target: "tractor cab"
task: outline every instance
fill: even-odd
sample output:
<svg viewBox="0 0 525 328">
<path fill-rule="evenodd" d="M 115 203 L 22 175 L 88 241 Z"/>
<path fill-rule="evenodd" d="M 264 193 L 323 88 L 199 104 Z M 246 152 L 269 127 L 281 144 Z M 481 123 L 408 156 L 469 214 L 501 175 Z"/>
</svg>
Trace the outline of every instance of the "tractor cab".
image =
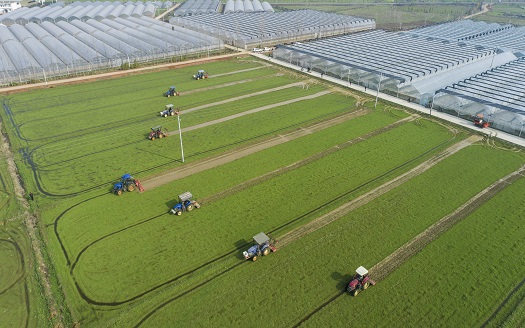
<svg viewBox="0 0 525 328">
<path fill-rule="evenodd" d="M 178 216 L 182 215 L 182 212 L 187 211 L 192 211 L 195 207 L 196 209 L 200 208 L 200 204 L 195 200 L 192 200 L 193 196 L 190 192 L 186 192 L 184 193 L 179 195 L 178 198 L 178 202 L 170 211 L 170 213 L 172 213 Z"/>
<path fill-rule="evenodd" d="M 246 251 L 243 252 L 243 256 L 247 259 L 252 259 L 252 261 L 256 261 L 260 255 L 265 256 L 271 252 L 275 252 L 277 250 L 274 245 L 275 241 L 264 233 L 262 232 L 253 237 L 253 239 L 255 244 Z"/>
<path fill-rule="evenodd" d="M 359 292 L 366 289 L 371 285 L 375 285 L 377 283 L 371 279 L 368 274 L 368 270 L 362 266 L 361 266 L 356 269 L 356 273 L 352 281 L 350 281 L 347 287 L 347 291 L 353 296 L 358 296 Z"/>
<path fill-rule="evenodd" d="M 161 126 L 156 126 L 151 128 L 152 131 L 149 134 L 148 139 L 153 141 L 154 140 L 157 138 L 161 139 L 162 138 L 167 136 L 167 135 L 166 131 L 163 131 Z"/>
<path fill-rule="evenodd" d="M 164 117 L 173 116 L 177 113 L 175 109 L 173 104 L 168 104 L 166 105 L 165 106 L 165 110 L 164 110 L 160 112 L 160 116 Z"/>
</svg>

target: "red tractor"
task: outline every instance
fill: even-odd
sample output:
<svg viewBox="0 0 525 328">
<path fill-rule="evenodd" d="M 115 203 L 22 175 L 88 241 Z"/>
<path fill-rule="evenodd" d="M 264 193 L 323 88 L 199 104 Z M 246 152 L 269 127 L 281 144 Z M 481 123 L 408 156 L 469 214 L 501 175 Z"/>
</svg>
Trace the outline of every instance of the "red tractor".
<svg viewBox="0 0 525 328">
<path fill-rule="evenodd" d="M 362 266 L 361 266 L 356 270 L 356 274 L 353 279 L 348 285 L 347 287 L 347 291 L 353 296 L 357 296 L 358 295 L 360 291 L 367 289 L 371 284 L 372 286 L 376 284 L 376 282 L 371 279 L 368 274 L 368 270 Z"/>
<path fill-rule="evenodd" d="M 490 123 L 483 118 L 483 114 L 477 114 L 473 121 L 475 125 L 481 128 L 486 128 L 490 126 Z"/>
<path fill-rule="evenodd" d="M 165 130 L 163 131 L 161 126 L 157 126 L 150 129 L 152 130 L 150 133 L 148 137 L 149 140 L 162 139 L 160 138 L 167 137 L 167 131 Z"/>
</svg>

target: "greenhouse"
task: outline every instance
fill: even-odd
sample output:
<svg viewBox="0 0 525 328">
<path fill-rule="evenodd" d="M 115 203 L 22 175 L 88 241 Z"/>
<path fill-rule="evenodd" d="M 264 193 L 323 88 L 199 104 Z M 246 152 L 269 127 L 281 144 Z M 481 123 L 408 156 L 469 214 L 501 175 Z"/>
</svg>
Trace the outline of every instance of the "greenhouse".
<svg viewBox="0 0 525 328">
<path fill-rule="evenodd" d="M 8 26 L 15 24 L 25 25 L 30 22 L 39 24 L 44 21 L 53 22 L 66 21 L 70 22 L 77 19 L 85 21 L 94 18 L 98 20 L 109 18 L 113 19 L 117 17 L 125 18 L 130 16 L 137 17 L 146 16 L 153 17 L 156 11 L 156 8 L 163 4 L 155 2 L 129 2 L 123 5 L 120 1 L 99 3 L 100 2 L 75 2 L 66 6 L 62 6 L 58 2 L 42 8 L 38 7 L 29 8 L 25 7 L 5 15 L 0 15 L 0 24 Z M 171 2 L 167 2 L 163 5 L 171 5 Z"/>
<path fill-rule="evenodd" d="M 103 19 L 99 21 L 94 19 L 82 20 L 58 20 L 57 22 L 43 21 L 39 24 L 29 22 L 25 25 L 14 24 L 7 27 L 0 24 L 0 84 L 5 85 L 33 80 L 46 80 L 51 77 L 64 76 L 106 68 L 118 67 L 136 62 L 149 62 L 179 60 L 184 56 L 191 54 L 208 55 L 213 51 L 223 48 L 223 42 L 218 39 L 144 16 L 139 18 L 131 16 L 125 18 Z"/>
<path fill-rule="evenodd" d="M 433 108 L 455 115 L 467 118 L 471 118 L 478 114 L 482 114 L 492 127 L 521 137 L 525 135 L 524 131 L 525 119 L 525 58 L 521 58 L 514 61 L 458 82 L 438 91 L 434 97 Z"/>
<path fill-rule="evenodd" d="M 374 20 L 310 10 L 297 10 L 277 13 L 263 12 L 219 14 L 206 14 L 195 16 L 174 17 L 170 19 L 170 23 L 219 38 L 228 44 L 245 49 L 262 46 L 321 38 L 376 28 Z"/>
<path fill-rule="evenodd" d="M 187 0 L 182 3 L 174 12 L 174 16 L 181 16 L 201 14 L 208 13 L 218 12 L 220 5 L 220 0 Z"/>
</svg>

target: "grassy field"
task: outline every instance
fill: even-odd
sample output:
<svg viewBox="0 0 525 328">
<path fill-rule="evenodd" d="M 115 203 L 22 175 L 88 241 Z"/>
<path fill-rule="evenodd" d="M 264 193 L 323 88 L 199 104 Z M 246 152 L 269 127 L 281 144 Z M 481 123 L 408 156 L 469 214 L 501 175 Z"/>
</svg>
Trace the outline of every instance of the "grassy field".
<svg viewBox="0 0 525 328">
<path fill-rule="evenodd" d="M 7 166 L 5 158 L 0 153 L 0 216 L 2 220 L 0 224 L 0 268 L 0 314 L 1 318 L 0 327 L 50 327 L 47 317 L 45 300 L 42 296 L 35 268 L 33 264 L 29 242 L 21 216 L 22 211 L 17 201 L 13 185 Z"/>
<path fill-rule="evenodd" d="M 458 245 L 449 252 L 461 259 L 460 249 L 476 243 L 480 236 L 463 238 L 452 229 L 427 247 L 421 254 L 407 261 L 361 297 L 338 296 L 357 265 L 371 267 L 494 182 L 525 163 L 524 153 L 474 144 L 445 159 L 412 179 L 308 234 L 296 237 L 274 254 L 255 263 L 241 258 L 253 235 L 265 230 L 278 240 L 361 197 L 423 163 L 429 163 L 446 149 L 465 140 L 469 134 L 380 102 L 375 110 L 372 101 L 358 103 L 355 97 L 332 86 L 249 59 L 233 60 L 10 95 L 0 115 L 6 126 L 26 189 L 36 193 L 33 209 L 37 212 L 49 255 L 50 272 L 57 286 L 57 299 L 63 302 L 67 327 L 77 322 L 86 327 L 115 326 L 251 326 L 264 322 L 273 327 L 287 327 L 302 322 L 309 326 L 344 325 L 345 319 L 364 305 L 377 303 L 369 313 L 354 320 L 381 326 L 383 322 L 401 321 L 411 325 L 444 317 L 453 327 L 455 307 L 432 302 L 430 286 L 456 285 L 449 275 L 430 282 L 424 278 L 443 262 L 427 263 L 443 240 Z M 118 197 L 109 191 L 124 172 L 145 181 L 164 172 L 175 170 L 177 179 L 141 193 L 131 192 Z M 180 108 L 186 161 L 182 164 L 178 134 L 151 142 L 146 137 L 151 126 L 164 125 L 172 132 L 177 131 L 177 119 L 157 115 L 167 102 Z M 499 298 L 483 306 L 467 320 L 477 325 L 491 316 L 521 272 L 521 262 L 512 257 L 511 274 L 495 291 Z M 274 139 L 282 142 L 191 175 L 177 175 L 181 170 L 222 158 L 226 154 L 261 145 Z M 2 273 L 3 285 L 20 278 L 23 267 L 12 243 L 0 244 L 0 256 L 8 260 L 10 276 Z M 203 207 L 179 217 L 168 214 L 178 194 L 191 190 Z M 493 320 L 515 322 L 523 311 L 519 301 L 520 289 Z M 404 294 L 395 295 L 398 271 L 411 276 L 414 283 L 403 287 L 411 294 L 401 312 L 393 305 L 403 303 Z M 489 211 L 477 211 L 457 226 L 473 220 L 484 222 L 495 215 Z M 169 99 L 161 96 L 170 85 L 176 85 L 182 96 Z M 197 81 L 190 77 L 198 68 L 210 72 L 210 79 Z M 477 275 L 458 288 L 463 294 L 480 280 Z M 496 233 L 487 248 L 498 240 L 516 240 L 520 229 L 507 239 Z M 459 297 L 445 289 L 439 297 L 456 301 Z M 477 257 L 462 258 L 474 267 L 483 265 Z M 513 197 L 514 183 L 500 197 Z M 7 205 L 3 206 L 12 216 L 18 212 Z M 8 309 L 14 301 L 10 295 L 5 304 Z M 335 296 L 328 306 L 315 310 Z M 473 295 L 481 303 L 483 293 Z M 401 319 L 415 311 L 420 315 Z M 465 265 L 465 275 L 474 270 Z M 491 208 L 502 209 L 496 202 Z M 419 291 L 428 298 L 416 296 Z"/>
<path fill-rule="evenodd" d="M 489 22 L 493 22 L 501 24 L 510 24 L 514 25 L 521 26 L 525 25 L 525 6 L 521 3 L 496 3 L 492 8 L 490 12 L 477 16 L 472 19 L 479 20 Z"/>
</svg>

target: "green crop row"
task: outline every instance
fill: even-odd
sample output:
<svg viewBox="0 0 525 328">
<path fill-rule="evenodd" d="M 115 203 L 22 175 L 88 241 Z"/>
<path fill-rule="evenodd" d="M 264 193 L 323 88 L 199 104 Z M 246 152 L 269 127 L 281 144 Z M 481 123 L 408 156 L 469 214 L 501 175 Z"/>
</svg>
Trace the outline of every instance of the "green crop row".
<svg viewBox="0 0 525 328">
<path fill-rule="evenodd" d="M 345 317 L 344 313 L 355 311 L 366 303 L 368 311 L 355 318 L 353 323 L 380 326 L 385 322 L 401 322 L 408 326 L 431 326 L 438 322 L 442 322 L 449 326 L 481 326 L 491 315 L 512 290 L 521 282 L 525 273 L 525 227 L 522 223 L 523 219 L 523 191 L 525 180 L 522 179 L 504 190 L 446 233 L 433 242 L 379 284 L 376 289 L 358 300 L 342 299 L 317 315 L 310 323 L 313 327 L 329 318 L 335 322 Z M 484 176 L 498 172 L 502 176 L 509 168 L 503 169 L 501 163 L 494 163 L 495 167 L 487 167 Z M 465 183 L 473 186 L 477 182 L 473 179 Z M 491 152 L 495 155 L 501 156 L 507 160 L 508 156 Z M 468 304 L 468 311 L 461 310 Z"/>
<path fill-rule="evenodd" d="M 339 151 L 306 165 L 209 204 L 203 209 L 191 214 L 191 220 L 182 220 L 174 226 L 173 217 L 166 214 L 140 225 L 112 235 L 97 242 L 84 251 L 74 271 L 75 276 L 87 295 L 99 301 L 112 301 L 126 299 L 135 295 L 217 256 L 230 251 L 238 237 L 261 230 L 270 231 L 293 219 L 320 207 L 334 198 L 387 172 L 442 143 L 450 138 L 449 131 L 437 125 L 420 126 L 410 123 L 389 131 L 351 147 Z M 84 237 L 77 236 L 97 227 L 90 227 L 83 217 L 78 220 L 74 217 L 67 225 L 61 225 L 59 231 L 78 232 L 70 235 L 65 234 L 63 239 L 68 249 Z M 214 233 L 217 244 L 203 252 L 209 245 L 206 235 Z M 167 208 L 164 202 L 157 203 L 159 209 Z M 136 206 L 130 206 L 127 210 L 135 213 Z M 111 292 L 103 286 L 112 286 Z M 376 163 L 378 158 L 382 158 L 382 163 Z M 154 215 L 163 213 L 155 210 Z M 172 263 L 177 263 L 175 268 Z"/>
<path fill-rule="evenodd" d="M 276 327 L 291 326 L 299 322 L 323 303 L 340 293 L 351 278 L 353 271 L 360 265 L 370 268 L 412 238 L 494 181 L 513 170 L 523 163 L 523 157 L 517 154 L 500 152 L 480 147 L 469 147 L 454 155 L 417 177 L 333 223 L 302 238 L 257 263 L 247 263 L 217 278 L 210 283 L 175 301 L 152 306 L 149 319 L 142 326 L 149 327 L 161 326 L 168 323 L 178 326 L 206 327 L 211 325 L 237 327 L 249 325 L 255 322 L 263 322 L 267 325 Z M 434 273 L 421 271 L 432 262 L 420 266 L 414 265 L 411 272 L 395 273 L 356 299 L 344 294 L 306 323 L 316 327 L 325 325 L 346 327 L 351 317 L 352 324 L 379 326 L 396 322 L 427 326 L 440 319 L 434 316 L 424 321 L 435 304 L 433 298 L 435 283 L 441 281 L 439 292 L 450 296 L 455 290 L 447 286 L 446 282 L 455 281 L 454 287 L 465 283 L 468 278 L 456 279 L 440 271 Z M 433 313 L 443 316 L 456 314 L 459 306 L 449 306 L 445 300 Z M 456 273 L 453 268 L 460 266 L 470 258 L 463 252 L 469 246 L 455 247 L 463 255 L 457 264 L 448 266 L 449 270 Z M 437 251 L 426 257 L 430 261 L 437 255 L 447 263 L 447 249 L 437 247 Z M 471 280 L 470 286 L 481 280 L 494 283 L 484 275 L 477 280 Z M 425 290 L 425 302 L 416 296 L 419 289 Z M 455 242 L 468 235 L 470 229 L 456 236 Z M 207 309 L 195 317 L 194 308 Z M 418 312 L 409 310 L 416 304 L 421 304 Z M 485 237 L 477 235 L 480 244 L 485 241 Z M 484 158 L 481 163 L 470 158 Z M 514 234 L 523 236 L 523 232 L 517 230 Z"/>
</svg>

